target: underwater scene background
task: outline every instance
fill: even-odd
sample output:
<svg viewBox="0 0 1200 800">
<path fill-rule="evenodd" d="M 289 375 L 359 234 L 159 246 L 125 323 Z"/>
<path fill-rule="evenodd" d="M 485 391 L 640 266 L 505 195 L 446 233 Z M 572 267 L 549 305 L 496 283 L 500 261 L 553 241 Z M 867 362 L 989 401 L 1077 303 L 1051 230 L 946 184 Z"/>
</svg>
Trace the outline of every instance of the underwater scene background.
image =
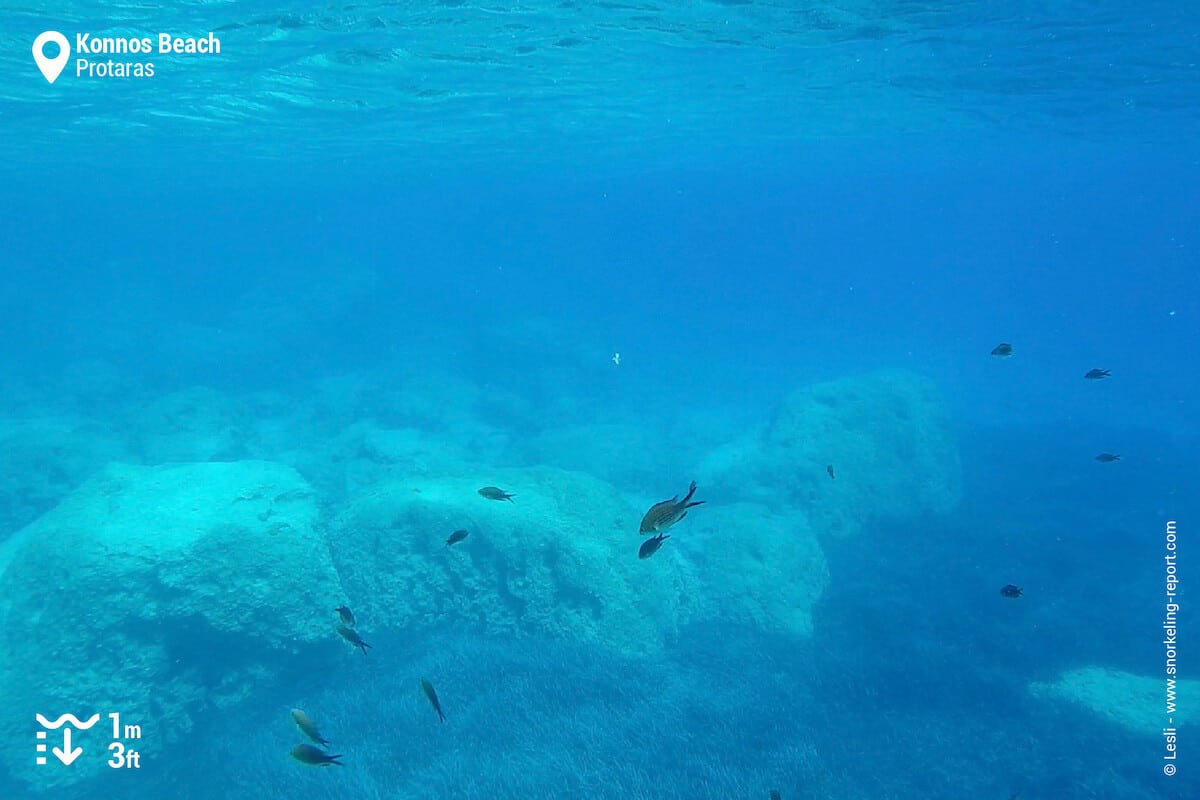
<svg viewBox="0 0 1200 800">
<path fill-rule="evenodd" d="M 0 738 L 0 798 L 509 798 L 847 800 L 1200 797 L 1189 584 L 1198 505 L 1200 291 L 1200 19 L 1189 4 L 1161 2 L 444 2 L 73 4 L 0 8 Z M 76 55 L 51 84 L 31 58 L 31 42 L 47 29 L 95 38 L 219 36 L 221 53 L 153 55 L 154 77 L 83 75 Z"/>
</svg>

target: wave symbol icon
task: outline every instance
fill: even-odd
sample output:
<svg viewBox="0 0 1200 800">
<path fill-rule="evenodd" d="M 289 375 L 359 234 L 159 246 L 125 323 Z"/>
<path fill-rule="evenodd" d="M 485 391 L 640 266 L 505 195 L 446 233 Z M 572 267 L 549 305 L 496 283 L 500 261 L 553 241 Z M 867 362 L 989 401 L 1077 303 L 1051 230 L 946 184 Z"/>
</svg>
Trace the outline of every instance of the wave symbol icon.
<svg viewBox="0 0 1200 800">
<path fill-rule="evenodd" d="M 52 723 L 39 713 L 36 717 L 38 723 L 45 728 L 50 729 L 55 729 L 60 728 L 65 722 L 70 722 L 72 726 L 80 730 L 86 730 L 93 726 L 100 718 L 100 714 L 96 712 L 85 724 L 72 714 L 63 714 Z"/>
</svg>

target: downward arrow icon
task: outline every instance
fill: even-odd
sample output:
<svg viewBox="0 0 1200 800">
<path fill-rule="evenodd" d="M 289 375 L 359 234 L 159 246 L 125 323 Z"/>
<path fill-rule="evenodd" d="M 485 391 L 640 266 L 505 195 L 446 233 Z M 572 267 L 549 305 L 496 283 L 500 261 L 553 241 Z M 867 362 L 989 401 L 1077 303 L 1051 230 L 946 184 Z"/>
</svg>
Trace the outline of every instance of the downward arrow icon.
<svg viewBox="0 0 1200 800">
<path fill-rule="evenodd" d="M 82 754 L 83 749 L 77 746 L 72 749 L 71 744 L 71 727 L 65 727 L 63 731 L 64 740 L 62 748 L 52 748 L 52 753 L 65 765 L 70 765 Z"/>
</svg>

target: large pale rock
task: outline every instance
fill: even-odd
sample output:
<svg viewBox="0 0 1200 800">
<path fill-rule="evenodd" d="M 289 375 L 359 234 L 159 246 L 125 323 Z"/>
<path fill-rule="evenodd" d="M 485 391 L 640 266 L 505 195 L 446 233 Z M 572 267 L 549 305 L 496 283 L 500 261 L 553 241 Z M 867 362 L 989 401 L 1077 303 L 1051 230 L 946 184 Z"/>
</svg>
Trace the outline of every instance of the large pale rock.
<svg viewBox="0 0 1200 800">
<path fill-rule="evenodd" d="M 638 559 L 640 516 L 611 486 L 583 474 L 544 467 L 466 475 L 420 476 L 385 483 L 350 504 L 333 524 L 330 538 L 339 572 L 363 627 L 443 626 L 476 623 L 494 631 L 524 632 L 603 643 L 628 653 L 652 651 L 695 610 L 696 579 L 677 551 L 665 550 L 647 562 Z M 483 499 L 476 490 L 490 483 L 515 493 L 515 503 Z M 450 548 L 443 542 L 459 527 L 471 532 L 467 540 Z"/>
<path fill-rule="evenodd" d="M 799 514 L 781 515 L 755 504 L 735 504 L 727 506 L 706 506 L 695 509 L 676 528 L 663 548 L 677 548 L 693 566 L 705 586 L 699 596 L 704 605 L 701 616 L 745 622 L 760 630 L 783 632 L 801 636 L 813 635 L 812 610 L 831 579 L 825 557 L 816 536 L 805 518 Z"/>
<path fill-rule="evenodd" d="M 672 475 L 672 467 L 677 467 L 676 472 L 682 472 L 682 465 L 672 464 L 676 456 L 669 433 L 655 427 L 625 423 L 589 423 L 585 424 L 551 427 L 525 440 L 520 440 L 517 449 L 529 463 L 553 463 L 567 469 L 579 470 L 619 486 L 635 488 L 639 491 L 660 481 L 663 475 Z"/>
<path fill-rule="evenodd" d="M 164 395 L 137 411 L 136 424 L 130 426 L 136 431 L 137 445 L 143 459 L 149 463 L 213 461 L 232 461 L 247 458 L 248 446 L 253 444 L 254 422 L 242 401 L 207 387 L 198 386 Z"/>
<path fill-rule="evenodd" d="M 793 393 L 784 401 L 770 420 L 758 429 L 714 451 L 700 465 L 701 481 L 710 497 L 760 503 L 780 512 L 802 509 L 816 531 L 850 535 L 871 518 L 899 518 L 950 511 L 958 502 L 961 490 L 961 469 L 947 413 L 933 382 L 904 371 L 889 371 L 819 384 Z M 831 478 L 826 468 L 832 466 L 835 477 Z"/>
<path fill-rule="evenodd" d="M 490 632 L 507 631 L 593 642 L 631 654 L 657 651 L 684 623 L 718 619 L 748 622 L 773 630 L 806 637 L 812 633 L 812 609 L 830 579 L 824 557 L 809 525 L 800 514 L 780 515 L 758 505 L 702 506 L 671 530 L 672 537 L 651 559 L 638 559 L 640 510 L 632 509 L 612 487 L 585 474 L 546 468 L 495 471 L 485 475 L 413 476 L 383 484 L 352 503 L 333 524 L 330 539 L 339 572 L 364 629 L 376 629 L 477 624 Z M 489 482 L 516 493 L 514 503 L 486 500 L 476 490 Z M 466 540 L 448 548 L 445 538 L 460 527 L 471 532 Z"/>
<path fill-rule="evenodd" d="M 337 477 L 337 486 L 322 486 L 338 498 L 358 495 L 362 489 L 398 475 L 440 474 L 448 468 L 458 467 L 470 459 L 466 450 L 447 439 L 416 428 L 388 428 L 370 420 L 355 422 L 331 438 L 319 449 L 302 452 L 296 455 L 297 466 L 323 483 L 330 476 Z"/>
<path fill-rule="evenodd" d="M 1032 682 L 1028 688 L 1033 697 L 1068 702 L 1086 709 L 1096 716 L 1135 734 L 1158 736 L 1167 725 L 1166 698 L 1166 677 L 1137 675 L 1101 666 L 1089 666 L 1063 673 L 1053 682 Z M 1200 699 L 1200 680 L 1189 679 L 1176 681 L 1176 710 L 1172 718 L 1176 728 L 1189 724 L 1194 718 L 1189 712 Z"/>
<path fill-rule="evenodd" d="M 127 444 L 109 427 L 94 420 L 72 417 L 31 417 L 19 419 L 0 418 L 0 541 L 50 509 L 82 482 L 111 461 L 127 456 Z"/>
<path fill-rule="evenodd" d="M 330 609 L 344 598 L 318 519 L 314 493 L 292 468 L 264 462 L 175 464 L 156 468 L 112 465 L 6 543 L 0 553 L 0 697 L 0 741 L 30 742 L 34 715 L 118 713 L 145 728 L 144 753 L 187 735 L 206 702 L 234 702 L 268 682 L 284 654 L 331 636 Z M 26 748 L 10 748 L 0 753 L 13 773 L 40 787 L 83 779 L 105 768 L 101 755 L 108 739 L 96 729 L 78 737 L 86 753 L 71 769 L 38 769 Z"/>
</svg>

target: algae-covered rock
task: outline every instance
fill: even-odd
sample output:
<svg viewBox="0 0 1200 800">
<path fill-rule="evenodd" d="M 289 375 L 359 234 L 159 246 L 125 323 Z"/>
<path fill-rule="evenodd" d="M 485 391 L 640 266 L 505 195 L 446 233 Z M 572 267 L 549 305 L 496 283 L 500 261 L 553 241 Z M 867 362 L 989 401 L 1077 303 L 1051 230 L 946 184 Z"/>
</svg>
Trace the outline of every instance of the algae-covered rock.
<svg viewBox="0 0 1200 800">
<path fill-rule="evenodd" d="M 87 418 L 65 417 L 31 417 L 22 419 L 0 418 L 0 542 L 51 508 L 83 481 L 111 461 L 127 456 L 127 444 L 108 426 Z"/>
<path fill-rule="evenodd" d="M 688 566 L 669 550 L 646 562 L 638 559 L 640 513 L 631 508 L 611 486 L 583 474 L 544 467 L 466 475 L 418 476 L 386 483 L 350 504 L 331 527 L 330 541 L 342 580 L 363 627 L 440 627 L 478 623 L 491 631 L 526 632 L 605 644 L 626 652 L 653 651 L 691 613 L 695 581 Z M 515 494 L 514 503 L 484 499 L 477 490 L 491 483 Z M 445 539 L 457 528 L 470 531 L 467 540 L 447 547 Z"/>
<path fill-rule="evenodd" d="M 340 501 L 346 496 L 357 496 L 363 488 L 398 475 L 427 474 L 440 474 L 448 468 L 459 466 L 468 460 L 468 452 L 454 442 L 417 428 L 386 428 L 369 419 L 355 423 L 329 438 L 323 447 L 298 453 L 296 457 L 297 466 L 323 484 L 322 488 Z M 325 478 L 336 476 L 336 485 Z"/>
<path fill-rule="evenodd" d="M 1137 675 L 1101 666 L 1089 666 L 1062 673 L 1054 682 L 1033 682 L 1028 688 L 1033 697 L 1068 702 L 1087 709 L 1098 717 L 1135 734 L 1150 736 L 1161 735 L 1167 719 L 1165 706 L 1167 685 L 1165 677 Z M 1171 717 L 1176 728 L 1189 724 L 1193 718 L 1188 712 L 1200 698 L 1200 680 L 1176 680 L 1176 711 Z"/>
<path fill-rule="evenodd" d="M 812 612 L 830 579 L 826 559 L 815 534 L 801 514 L 781 515 L 755 504 L 734 504 L 727 506 L 708 506 L 689 516 L 668 544 L 678 548 L 694 566 L 703 583 L 703 617 L 749 622 L 757 629 L 810 637 L 813 631 Z"/>
<path fill-rule="evenodd" d="M 711 496 L 755 502 L 783 512 L 801 508 L 817 530 L 837 534 L 853 533 L 872 517 L 904 518 L 922 513 L 950 511 L 960 497 L 961 469 L 947 413 L 935 385 L 924 377 L 901 371 L 888 371 L 815 385 L 791 394 L 764 426 L 712 452 L 699 469 Z"/>
<path fill-rule="evenodd" d="M 532 464 L 552 463 L 565 469 L 582 471 L 620 487 L 641 493 L 657 485 L 664 475 L 686 474 L 701 451 L 679 445 L 678 438 L 660 426 L 610 422 L 590 422 L 548 428 L 533 436 L 519 440 L 514 450 L 522 460 Z"/>
<path fill-rule="evenodd" d="M 214 461 L 231 461 L 247 458 L 254 435 L 254 423 L 242 401 L 207 387 L 196 386 L 160 397 L 137 411 L 136 423 L 130 427 L 135 430 L 139 449 L 144 460 L 150 463 Z"/>
<path fill-rule="evenodd" d="M 306 482 L 292 468 L 261 462 L 169 465 L 160 467 L 110 466 L 5 544 L 0 556 L 0 697 L 0 741 L 31 741 L 35 715 L 116 713 L 144 727 L 143 754 L 187 735 L 204 702 L 235 701 L 269 679 L 281 656 L 307 643 L 331 638 L 330 610 L 343 596 L 318 519 L 316 500 Z M 86 752 L 70 769 L 37 769 L 27 749 L 9 748 L 1 756 L 14 774 L 41 786 L 80 780 L 105 768 L 102 753 L 108 742 L 103 733 L 89 731 L 76 738 Z"/>
</svg>

